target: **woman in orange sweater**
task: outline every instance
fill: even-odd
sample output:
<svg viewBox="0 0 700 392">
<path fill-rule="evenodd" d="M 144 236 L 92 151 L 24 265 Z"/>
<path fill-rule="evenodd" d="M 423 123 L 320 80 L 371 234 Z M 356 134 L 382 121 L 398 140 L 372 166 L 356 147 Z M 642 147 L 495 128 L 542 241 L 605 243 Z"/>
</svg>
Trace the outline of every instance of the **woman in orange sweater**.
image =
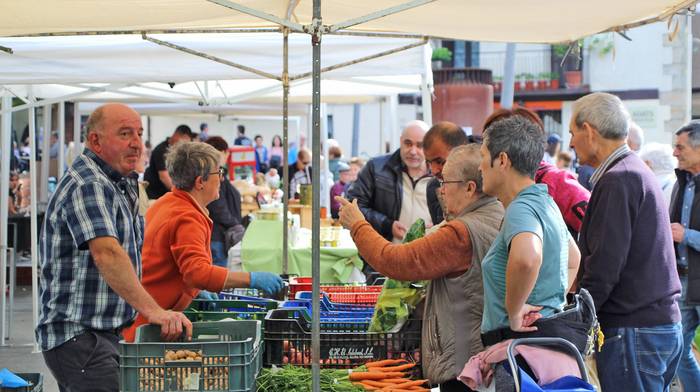
<svg viewBox="0 0 700 392">
<path fill-rule="evenodd" d="M 206 206 L 219 197 L 220 180 L 224 173 L 220 167 L 221 155 L 217 150 L 208 144 L 196 142 L 183 142 L 172 146 L 166 158 L 166 166 L 173 183 L 173 189 L 156 201 L 146 214 L 146 225 L 142 253 L 142 284 L 162 308 L 183 311 L 202 290 L 217 292 L 227 288 L 248 287 L 256 288 L 271 294 L 278 292 L 284 284 L 278 275 L 265 272 L 232 272 L 223 267 L 213 266 L 210 245 L 212 225 Z M 127 341 L 133 341 L 135 329 L 147 321 L 139 314 L 133 325 L 122 333 Z"/>
</svg>

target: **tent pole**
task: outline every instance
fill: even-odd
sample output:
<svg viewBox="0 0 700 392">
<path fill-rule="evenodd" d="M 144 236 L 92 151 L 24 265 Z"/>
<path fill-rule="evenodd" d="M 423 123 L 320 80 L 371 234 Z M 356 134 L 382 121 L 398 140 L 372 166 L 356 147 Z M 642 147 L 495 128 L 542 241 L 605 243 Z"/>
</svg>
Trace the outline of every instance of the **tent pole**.
<svg viewBox="0 0 700 392">
<path fill-rule="evenodd" d="M 363 57 L 353 60 L 340 63 L 322 68 L 319 72 L 329 72 L 344 67 L 356 64 L 392 54 L 410 49 L 427 44 L 429 41 L 426 39 L 399 47 Z M 306 78 L 312 76 L 312 72 L 308 72 L 296 75 L 295 75 L 290 78 L 292 80 L 297 80 Z"/>
<path fill-rule="evenodd" d="M 33 326 L 38 325 L 38 289 L 37 285 L 38 281 L 38 230 L 37 207 L 37 176 L 36 153 L 37 146 L 36 143 L 36 132 L 35 109 L 32 105 L 28 111 L 30 150 L 30 200 L 31 212 L 30 219 L 31 241 L 31 257 L 32 279 L 32 299 L 33 321 Z M 34 348 L 34 352 L 40 352 L 38 343 L 35 339 Z"/>
<path fill-rule="evenodd" d="M 316 173 L 312 176 L 312 187 L 313 191 L 312 204 L 312 281 L 312 348 L 311 352 L 312 362 L 312 392 L 320 392 L 320 310 L 319 306 L 320 286 L 320 187 L 320 132 L 321 126 L 320 122 L 321 96 L 321 45 L 322 31 L 321 0 L 313 0 L 313 17 L 310 29 L 313 53 L 312 58 L 312 167 Z"/>
<path fill-rule="evenodd" d="M 281 77 L 250 67 L 214 56 L 195 50 L 165 41 L 164 41 L 142 34 L 142 39 L 163 46 L 177 50 L 200 57 L 219 63 L 243 70 L 267 78 L 281 81 Z"/>
<path fill-rule="evenodd" d="M 506 48 L 506 55 L 504 68 L 503 85 L 503 89 L 501 95 L 501 107 L 508 109 L 512 108 L 514 100 L 514 88 L 515 66 L 515 43 L 507 43 Z"/>
<path fill-rule="evenodd" d="M 64 149 L 65 141 L 65 102 L 63 101 L 59 103 L 58 118 L 59 130 L 58 136 L 59 150 L 58 155 L 57 182 L 63 176 L 65 163 L 65 147 Z"/>
<path fill-rule="evenodd" d="M 76 101 L 74 104 L 74 112 L 73 116 L 74 120 L 73 125 L 73 150 L 72 159 L 75 160 L 82 152 L 81 127 L 81 117 L 79 109 L 80 103 Z"/>
<path fill-rule="evenodd" d="M 49 105 L 78 98 L 96 92 L 102 92 L 109 91 L 102 87 L 84 87 L 80 86 L 81 88 L 85 88 L 87 90 L 76 93 L 66 95 L 62 97 L 47 99 L 37 102 L 29 99 L 29 103 L 24 104 L 7 109 L 7 111 L 12 112 L 16 112 L 24 110 L 31 108 L 35 108 L 41 106 Z M 2 113 L 1 111 L 0 114 L 5 114 L 6 109 L 2 109 Z"/>
<path fill-rule="evenodd" d="M 432 95 L 430 87 L 430 82 L 424 73 L 421 77 L 421 87 L 422 101 L 423 121 L 427 123 L 431 127 L 433 122 L 432 117 Z"/>
<path fill-rule="evenodd" d="M 47 203 L 48 199 L 48 183 L 50 163 L 50 140 L 52 132 L 51 130 L 52 116 L 51 112 L 52 108 L 51 104 L 43 105 L 43 122 L 41 168 L 41 186 L 39 187 L 40 195 L 40 203 Z M 33 192 L 36 188 L 32 188 Z"/>
<path fill-rule="evenodd" d="M 0 346 L 5 346 L 7 337 L 9 339 L 9 325 L 7 325 L 6 308 L 7 305 L 5 293 L 7 289 L 6 278 L 8 243 L 8 208 L 0 208 L 0 227 L 5 228 L 0 235 L 0 294 L 2 297 L 0 301 L 1 314 L 0 315 Z M 11 141 L 11 124 L 12 116 L 11 112 L 7 112 L 2 116 L 1 135 L 1 145 L 2 150 L 0 166 L 0 206 L 5 206 L 9 205 L 9 189 L 10 155 L 12 150 Z M 12 105 L 12 98 L 9 96 L 2 96 L 2 105 L 3 109 L 9 109 Z M 11 270 L 10 277 L 15 274 Z M 15 249 L 18 244 L 12 244 Z M 12 313 L 8 319 L 12 320 Z"/>
<path fill-rule="evenodd" d="M 289 113 L 289 83 L 288 60 L 288 41 L 289 29 L 285 27 L 282 29 L 283 33 L 283 71 L 282 76 L 283 98 L 283 138 L 282 142 L 283 148 L 283 155 L 282 159 L 283 169 L 283 230 L 282 253 L 282 268 L 283 274 L 288 274 L 288 259 L 289 237 L 288 214 L 289 190 L 289 175 L 288 154 Z"/>
<path fill-rule="evenodd" d="M 279 25 L 284 26 L 293 31 L 299 32 L 303 32 L 304 26 L 290 20 L 283 19 L 271 14 L 227 0 L 208 0 L 208 1 L 242 13 L 256 17 Z"/>
<path fill-rule="evenodd" d="M 436 0 L 413 0 L 405 3 L 381 10 L 336 24 L 329 26 L 328 31 L 332 32 L 347 28 L 364 23 L 390 15 L 421 6 Z"/>
</svg>

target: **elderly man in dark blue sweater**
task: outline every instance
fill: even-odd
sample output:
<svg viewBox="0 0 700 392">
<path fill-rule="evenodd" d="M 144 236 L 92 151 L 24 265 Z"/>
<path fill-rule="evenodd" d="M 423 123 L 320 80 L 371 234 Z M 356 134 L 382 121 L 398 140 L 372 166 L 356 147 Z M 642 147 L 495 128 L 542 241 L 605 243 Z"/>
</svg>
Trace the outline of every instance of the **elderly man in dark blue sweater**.
<svg viewBox="0 0 700 392">
<path fill-rule="evenodd" d="M 629 114 L 618 97 L 605 93 L 592 93 L 574 102 L 570 127 L 571 143 L 581 163 L 590 165 L 596 169 L 591 178 L 593 189 L 580 235 L 581 264 L 578 284 L 591 292 L 605 337 L 605 342 L 601 351 L 596 353 L 597 368 L 603 391 L 666 391 L 677 369 L 682 349 L 682 338 L 678 300 L 681 288 L 677 271 L 668 214 L 661 189 L 652 172 L 625 144 L 629 126 Z"/>
</svg>

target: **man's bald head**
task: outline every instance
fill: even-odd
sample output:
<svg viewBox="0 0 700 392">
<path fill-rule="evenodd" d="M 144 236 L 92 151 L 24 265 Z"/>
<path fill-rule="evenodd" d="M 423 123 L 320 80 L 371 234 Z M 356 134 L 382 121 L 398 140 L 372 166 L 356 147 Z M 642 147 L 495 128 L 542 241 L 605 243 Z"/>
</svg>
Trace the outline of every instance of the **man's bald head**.
<svg viewBox="0 0 700 392">
<path fill-rule="evenodd" d="M 423 140 L 429 128 L 425 122 L 418 120 L 409 122 L 405 125 L 400 138 L 400 153 L 402 161 L 410 170 L 418 170 L 425 167 L 425 159 L 423 151 Z"/>
<path fill-rule="evenodd" d="M 87 147 L 99 157 L 122 175 L 126 175 L 134 171 L 137 163 L 141 156 L 141 152 L 143 148 L 142 134 L 143 130 L 140 115 L 133 109 L 123 104 L 111 103 L 100 106 L 90 115 L 87 125 Z"/>
</svg>

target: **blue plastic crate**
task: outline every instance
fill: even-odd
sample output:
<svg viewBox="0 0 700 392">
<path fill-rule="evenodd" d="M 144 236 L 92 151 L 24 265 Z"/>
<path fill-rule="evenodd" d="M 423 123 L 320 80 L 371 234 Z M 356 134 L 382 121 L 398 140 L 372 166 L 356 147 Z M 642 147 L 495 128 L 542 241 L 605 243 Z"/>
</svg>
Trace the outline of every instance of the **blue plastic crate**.
<svg viewBox="0 0 700 392">
<path fill-rule="evenodd" d="M 137 328 L 135 343 L 120 342 L 120 390 L 126 392 L 155 392 L 168 391 L 177 392 L 194 390 L 224 392 L 246 392 L 255 390 L 255 381 L 262 364 L 262 338 L 260 321 L 220 321 L 212 322 L 193 323 L 193 339 L 189 342 L 162 342 L 160 336 L 160 327 L 155 325 L 145 325 Z M 180 352 L 199 353 L 199 360 L 174 360 L 169 356 Z"/>
<path fill-rule="evenodd" d="M 352 311 L 356 310 L 361 311 L 374 310 L 374 306 L 370 305 L 362 305 L 341 303 L 337 303 L 330 300 L 328 296 L 324 293 L 322 293 L 321 302 L 321 310 L 340 311 Z M 301 291 L 296 293 L 296 300 L 313 300 L 312 292 L 308 291 Z"/>
<path fill-rule="evenodd" d="M 342 311 L 324 310 L 322 306 L 320 314 L 322 320 L 325 318 L 337 318 L 335 319 L 347 318 L 362 319 L 367 318 L 371 319 L 374 313 L 374 309 L 368 309 L 348 311 Z M 311 300 L 290 300 L 283 302 L 281 308 L 306 308 L 310 316 L 312 313 L 312 304 Z"/>
</svg>

